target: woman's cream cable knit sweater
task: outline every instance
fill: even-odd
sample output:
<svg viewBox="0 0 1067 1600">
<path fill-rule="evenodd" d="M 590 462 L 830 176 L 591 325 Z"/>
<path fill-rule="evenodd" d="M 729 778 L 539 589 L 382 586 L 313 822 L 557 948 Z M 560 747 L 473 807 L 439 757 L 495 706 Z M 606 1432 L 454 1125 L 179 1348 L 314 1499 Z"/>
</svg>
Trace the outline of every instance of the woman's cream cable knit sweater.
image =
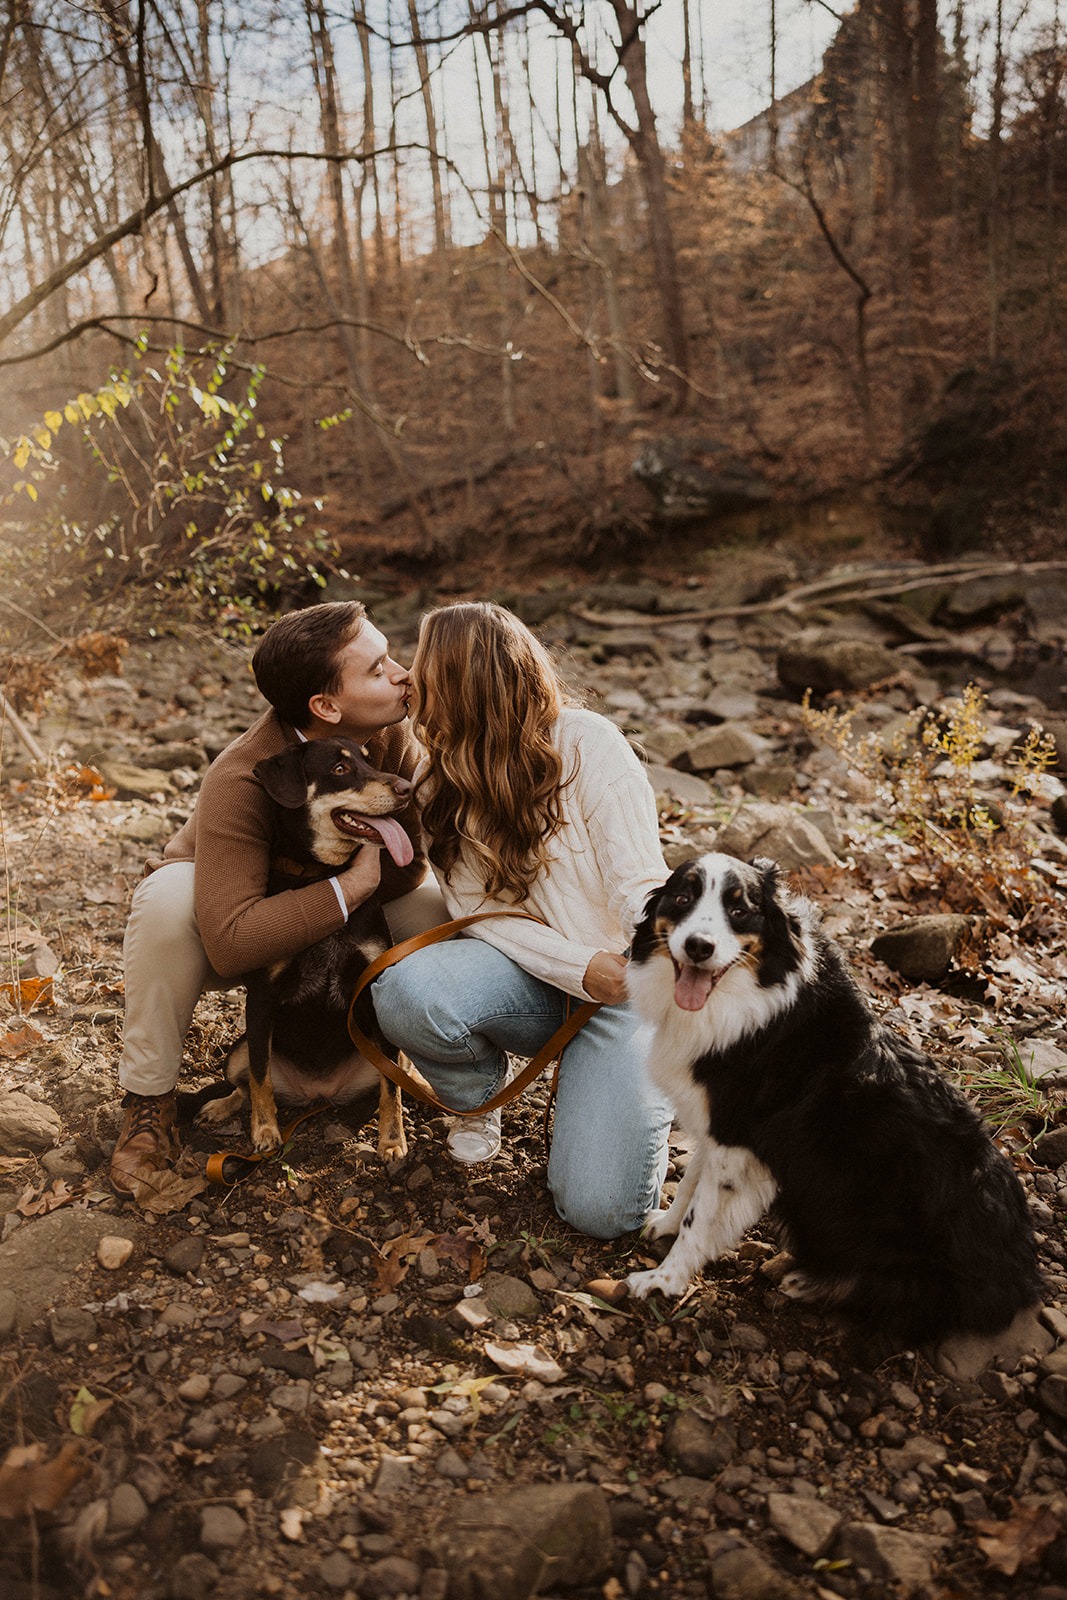
<svg viewBox="0 0 1067 1600">
<path fill-rule="evenodd" d="M 601 949 L 621 954 L 626 950 L 648 894 L 669 876 L 661 853 L 654 793 L 641 762 L 617 727 L 599 714 L 578 708 L 564 708 L 554 730 L 565 777 L 578 770 L 563 792 L 564 827 L 551 842 L 549 868 L 539 876 L 522 908 L 543 919 L 545 926 L 509 918 L 477 924 L 469 933 L 493 945 L 535 976 L 575 996 L 587 998 L 581 982 L 591 959 Z M 442 891 L 452 917 L 509 905 L 508 901 L 487 899 L 482 885 L 461 855 Z"/>
</svg>

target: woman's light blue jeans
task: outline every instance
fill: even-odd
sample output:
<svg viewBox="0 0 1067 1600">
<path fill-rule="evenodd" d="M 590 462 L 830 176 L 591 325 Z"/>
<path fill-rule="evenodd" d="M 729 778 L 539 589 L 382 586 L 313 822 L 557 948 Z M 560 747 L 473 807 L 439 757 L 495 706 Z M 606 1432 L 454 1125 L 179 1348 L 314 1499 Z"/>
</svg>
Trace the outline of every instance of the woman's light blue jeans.
<svg viewBox="0 0 1067 1600">
<path fill-rule="evenodd" d="M 560 1068 L 548 1173 L 549 1188 L 559 1215 L 579 1231 L 602 1240 L 639 1228 L 656 1203 L 665 1174 L 671 1112 L 650 1084 L 643 1067 L 650 1036 L 628 1005 L 603 1006 L 566 1047 Z M 407 1053 L 444 1102 L 466 1111 L 486 1102 L 503 1083 L 508 1052 L 531 1058 L 561 1024 L 574 1001 L 566 993 L 530 975 L 509 958 L 481 940 L 460 938 L 415 952 L 382 973 L 371 988 L 380 1027 L 393 1044 Z"/>
</svg>

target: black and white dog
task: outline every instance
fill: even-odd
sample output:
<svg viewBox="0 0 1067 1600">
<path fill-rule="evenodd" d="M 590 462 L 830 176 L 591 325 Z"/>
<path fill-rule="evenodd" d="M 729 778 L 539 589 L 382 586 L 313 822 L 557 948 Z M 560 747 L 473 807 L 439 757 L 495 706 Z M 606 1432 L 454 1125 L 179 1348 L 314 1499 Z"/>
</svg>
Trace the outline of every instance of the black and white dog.
<svg viewBox="0 0 1067 1600">
<path fill-rule="evenodd" d="M 819 929 L 814 908 L 782 887 L 776 863 L 709 854 L 682 864 L 648 901 L 633 944 L 627 985 L 636 1008 L 655 1029 L 648 1069 L 695 1145 L 673 1203 L 647 1220 L 647 1235 L 677 1237 L 662 1264 L 625 1280 L 630 1293 L 679 1295 L 703 1266 L 731 1249 L 772 1204 L 795 1268 L 780 1285 L 792 1297 L 838 1308 L 873 1332 L 914 1344 L 954 1331 L 996 1333 L 1040 1297 L 1036 1250 L 1022 1187 L 969 1102 L 943 1078 L 933 1061 L 878 1021 L 850 975 L 840 950 Z"/>
<path fill-rule="evenodd" d="M 388 1162 L 406 1154 L 400 1091 L 357 1051 L 347 1031 L 348 1008 L 356 982 L 368 963 L 393 943 L 379 900 L 372 898 L 352 912 L 341 929 L 292 956 L 246 976 L 246 1030 L 229 1053 L 224 1072 L 233 1092 L 223 1098 L 199 1096 L 199 1122 L 225 1122 L 250 1098 L 253 1149 L 269 1152 L 282 1144 L 275 1102 L 348 1101 L 379 1086 L 379 1154 Z M 275 805 L 274 848 L 266 892 L 271 895 L 338 874 L 364 847 L 385 848 L 400 867 L 413 860 L 413 844 L 395 815 L 408 805 L 412 786 L 406 779 L 372 769 L 356 742 L 338 737 L 310 740 L 257 763 L 254 773 Z M 384 1048 L 370 1004 L 360 1024 Z"/>
</svg>

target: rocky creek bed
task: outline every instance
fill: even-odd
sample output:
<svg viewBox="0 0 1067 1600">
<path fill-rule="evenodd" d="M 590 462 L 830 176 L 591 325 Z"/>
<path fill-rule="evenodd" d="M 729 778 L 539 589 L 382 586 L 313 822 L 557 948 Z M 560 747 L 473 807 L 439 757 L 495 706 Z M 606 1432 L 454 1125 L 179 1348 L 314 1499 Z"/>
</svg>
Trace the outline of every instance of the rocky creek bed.
<svg viewBox="0 0 1067 1600">
<path fill-rule="evenodd" d="M 1063 913 L 1067 710 L 1061 689 L 1067 594 L 1060 569 L 1000 576 L 846 575 L 869 592 L 850 604 L 848 582 L 778 605 L 789 575 L 756 564 L 710 592 L 627 585 L 509 597 L 560 651 L 570 681 L 642 743 L 657 792 L 668 860 L 711 847 L 774 855 L 821 909 L 880 1011 L 983 1100 L 1029 1194 L 1047 1284 L 1043 1309 L 993 1348 L 959 1344 L 876 1359 L 827 1318 L 791 1305 L 773 1287 L 774 1237 L 759 1228 L 679 1303 L 609 1303 L 593 1288 L 652 1256 L 640 1239 L 600 1245 L 556 1220 L 544 1190 L 543 1087 L 506 1111 L 504 1150 L 484 1168 L 459 1170 L 445 1156 L 443 1120 L 409 1106 L 409 1157 L 388 1173 L 374 1154 L 372 1103 L 309 1120 L 278 1160 L 228 1190 L 205 1187 L 202 1167 L 219 1134 L 191 1133 L 180 1179 L 148 1212 L 111 1194 L 105 1172 L 119 1117 L 115 1070 L 121 1030 L 121 941 L 128 897 L 145 855 L 186 816 L 207 761 L 258 712 L 245 649 L 187 631 L 138 640 L 95 679 L 59 657 L 18 699 L 25 734 L 49 754 L 42 769 L 7 727 L 0 790 L 6 896 L 0 1022 L 0 1591 L 12 1600 L 115 1596 L 151 1600 L 311 1595 L 512 1600 L 537 1594 L 787 1600 L 794 1596 L 1067 1597 L 1067 1273 L 1063 1229 L 1067 1160 Z M 1012 809 L 1012 754 L 1038 722 L 1056 739 L 1057 757 L 1016 824 L 1041 892 L 1025 917 L 1008 918 L 979 878 L 939 869 L 897 828 L 884 787 L 857 774 L 802 715 L 801 688 L 854 711 L 854 728 L 887 746 L 920 704 L 944 711 L 971 681 L 984 692 L 984 734 L 970 771 L 991 812 Z M 191 1037 L 183 1086 L 194 1087 L 241 1024 L 240 995 L 210 995 Z M 411 649 L 418 606 L 383 596 L 375 612 L 401 654 Z M 686 1147 L 674 1143 L 671 1179 L 685 1167 Z"/>
</svg>

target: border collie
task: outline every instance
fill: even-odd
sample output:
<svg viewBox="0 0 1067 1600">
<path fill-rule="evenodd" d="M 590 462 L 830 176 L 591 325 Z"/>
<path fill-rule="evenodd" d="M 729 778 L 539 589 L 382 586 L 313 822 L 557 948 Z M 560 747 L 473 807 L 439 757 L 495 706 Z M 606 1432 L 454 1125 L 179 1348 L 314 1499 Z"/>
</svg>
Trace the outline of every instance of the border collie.
<svg viewBox="0 0 1067 1600">
<path fill-rule="evenodd" d="M 677 1236 L 662 1264 L 625 1280 L 633 1295 L 681 1294 L 701 1267 L 726 1253 L 772 1205 L 794 1268 L 779 1285 L 791 1297 L 839 1309 L 873 1333 L 916 1344 L 954 1331 L 993 1334 L 1041 1297 L 1036 1248 L 1022 1187 L 968 1100 L 944 1079 L 933 1061 L 878 1021 L 849 973 L 840 949 L 819 930 L 815 908 L 780 885 L 777 864 L 710 853 L 684 863 L 650 896 L 634 939 L 627 985 L 637 1010 L 655 1029 L 647 1070 L 696 1144 L 672 1204 L 646 1219 L 647 1236 Z"/>
</svg>

